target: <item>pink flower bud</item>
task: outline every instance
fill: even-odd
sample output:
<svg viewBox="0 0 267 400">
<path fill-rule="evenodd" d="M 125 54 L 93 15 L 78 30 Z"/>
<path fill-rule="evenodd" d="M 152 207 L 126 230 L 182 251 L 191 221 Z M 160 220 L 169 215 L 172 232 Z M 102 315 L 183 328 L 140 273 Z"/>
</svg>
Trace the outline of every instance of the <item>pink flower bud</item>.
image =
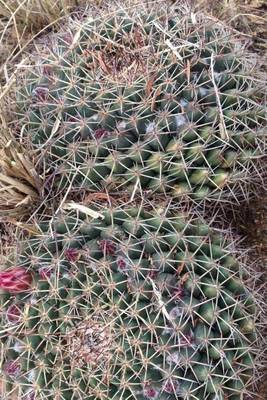
<svg viewBox="0 0 267 400">
<path fill-rule="evenodd" d="M 65 121 L 68 123 L 78 123 L 79 121 L 79 119 L 77 117 L 73 116 L 68 116 L 67 120 Z"/>
<path fill-rule="evenodd" d="M 101 139 L 102 137 L 106 137 L 110 135 L 112 133 L 110 132 L 109 131 L 102 128 L 99 128 L 95 130 L 94 133 L 94 137 L 97 139 Z"/>
<path fill-rule="evenodd" d="M 64 254 L 65 254 L 66 259 L 71 262 L 76 262 L 79 258 L 79 250 L 75 248 L 70 248 L 66 250 Z"/>
<path fill-rule="evenodd" d="M 10 322 L 11 324 L 15 324 L 20 321 L 21 315 L 21 309 L 15 304 L 13 304 L 9 306 L 6 313 L 6 317 L 9 323 Z"/>
<path fill-rule="evenodd" d="M 148 275 L 151 279 L 155 279 L 158 275 L 158 273 L 159 271 L 153 268 L 152 267 L 148 273 Z"/>
<path fill-rule="evenodd" d="M 179 384 L 177 381 L 178 380 L 168 379 L 169 380 L 165 381 L 163 388 L 163 391 L 167 392 L 169 394 L 177 393 L 178 392 Z"/>
<path fill-rule="evenodd" d="M 45 87 L 37 87 L 33 90 L 32 94 L 35 99 L 41 102 L 42 102 L 47 100 L 49 95 L 49 89 Z"/>
<path fill-rule="evenodd" d="M 185 293 L 183 292 L 185 292 L 183 287 L 180 285 L 179 285 L 174 289 L 173 294 L 173 298 L 177 299 L 181 299 L 183 298 Z"/>
<path fill-rule="evenodd" d="M 14 268 L 6 271 L 0 272 L 0 289 L 2 289 L 10 293 L 18 293 L 22 292 L 27 291 L 30 289 L 32 282 L 32 277 L 31 273 L 24 268 L 22 267 L 14 267 Z"/>
<path fill-rule="evenodd" d="M 122 257 L 118 257 L 117 262 L 117 267 L 119 272 L 123 274 L 127 274 L 127 273 L 129 269 L 129 267 L 127 259 L 126 259 Z"/>
<path fill-rule="evenodd" d="M 160 393 L 151 386 L 147 384 L 147 385 L 144 386 L 143 390 L 143 394 L 145 398 L 150 399 L 157 399 L 157 398 L 159 394 Z"/>
<path fill-rule="evenodd" d="M 188 347 L 192 346 L 193 342 L 193 338 L 191 334 L 189 333 L 187 334 L 183 334 L 181 338 L 180 339 L 180 346 L 187 347 Z"/>
<path fill-rule="evenodd" d="M 53 74 L 53 66 L 48 64 L 47 64 L 43 66 L 43 75 L 48 76 L 46 77 L 51 77 Z"/>
<path fill-rule="evenodd" d="M 18 361 L 14 360 L 10 360 L 6 362 L 4 367 L 4 371 L 6 374 L 7 375 L 12 378 L 17 378 L 19 375 L 21 371 L 21 367 Z"/>
<path fill-rule="evenodd" d="M 51 277 L 52 273 L 52 267 L 44 267 L 40 268 L 38 272 L 39 272 L 39 276 L 43 279 L 49 279 Z"/>
<path fill-rule="evenodd" d="M 100 248 L 104 253 L 105 255 L 109 255 L 114 256 L 116 251 L 116 247 L 115 243 L 114 243 L 110 240 L 104 240 L 106 239 L 99 241 Z"/>
</svg>

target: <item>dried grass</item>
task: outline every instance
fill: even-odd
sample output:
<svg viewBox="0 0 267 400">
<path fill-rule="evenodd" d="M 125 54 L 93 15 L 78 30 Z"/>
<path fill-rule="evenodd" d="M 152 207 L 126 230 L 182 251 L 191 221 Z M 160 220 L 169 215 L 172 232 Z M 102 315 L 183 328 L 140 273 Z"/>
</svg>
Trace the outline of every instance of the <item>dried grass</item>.
<svg viewBox="0 0 267 400">
<path fill-rule="evenodd" d="M 2 82 L 6 80 L 4 74 L 17 60 L 22 53 L 33 40 L 44 32 L 57 26 L 62 20 L 67 15 L 76 7 L 86 4 L 86 0 L 0 0 L 0 1 L 0 78 Z"/>
<path fill-rule="evenodd" d="M 211 14 L 215 17 L 225 22 L 234 28 L 251 38 L 251 44 L 254 51 L 258 51 L 266 55 L 267 51 L 267 4 L 266 0 L 213 0 L 212 2 L 209 0 L 192 0 L 191 2 L 196 10 L 202 11 Z"/>
<path fill-rule="evenodd" d="M 85 5 L 89 2 L 85 0 L 0 0 L 0 15 L 7 18 L 8 20 L 13 22 L 15 27 L 17 27 L 18 31 L 31 30 L 37 32 L 44 28 L 44 27 L 53 23 L 62 17 L 66 15 L 76 7 Z"/>
<path fill-rule="evenodd" d="M 39 202 L 40 195 L 39 191 L 40 183 L 40 179 L 35 170 L 33 162 L 22 147 L 17 143 L 8 129 L 3 118 L 2 118 L 2 125 L 0 131 L 0 214 L 0 221 L 9 218 L 16 218 L 19 220 L 26 216 L 29 212 L 33 205 Z"/>
</svg>

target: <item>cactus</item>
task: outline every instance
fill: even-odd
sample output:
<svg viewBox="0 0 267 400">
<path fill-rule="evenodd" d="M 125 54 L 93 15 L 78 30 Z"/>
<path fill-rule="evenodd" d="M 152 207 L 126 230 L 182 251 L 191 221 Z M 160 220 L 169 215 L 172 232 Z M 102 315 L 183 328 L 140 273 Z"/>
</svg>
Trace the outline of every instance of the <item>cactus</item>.
<svg viewBox="0 0 267 400">
<path fill-rule="evenodd" d="M 94 219 L 79 211 L 61 212 L 50 220 L 39 222 L 40 235 L 24 239 L 15 269 L 0 273 L 0 283 L 8 276 L 8 285 L 1 284 L 1 331 L 3 372 L 8 390 L 17 390 L 21 400 L 105 400 L 180 400 L 242 399 L 253 374 L 255 349 L 257 306 L 245 283 L 246 274 L 231 251 L 229 242 L 201 220 L 183 213 L 174 213 L 168 208 L 164 211 L 149 207 L 125 206 L 98 209 Z M 23 277 L 24 288 L 15 283 Z"/>
<path fill-rule="evenodd" d="M 197 202 L 203 199 L 235 199 L 247 195 L 245 183 L 255 176 L 259 165 L 257 161 L 263 154 L 263 145 L 265 133 L 265 111 L 261 86 L 251 77 L 251 66 L 245 53 L 236 39 L 220 25 L 208 20 L 195 22 L 188 16 L 168 14 L 160 6 L 149 11 L 144 8 L 131 11 L 119 11 L 82 22 L 76 31 L 65 33 L 58 37 L 48 55 L 42 55 L 37 67 L 26 75 L 17 97 L 17 127 L 23 127 L 23 134 L 27 142 L 44 157 L 48 182 L 46 186 L 52 185 L 63 190 L 67 187 L 83 188 L 94 191 L 106 188 L 110 190 L 127 191 L 133 195 L 145 191 L 149 193 L 168 193 L 175 197 L 188 197 Z"/>
<path fill-rule="evenodd" d="M 240 43 L 219 24 L 191 15 L 173 14 L 158 5 L 105 13 L 99 10 L 97 18 L 74 22 L 78 27 L 56 37 L 53 47 L 41 54 L 38 65 L 25 74 L 16 97 L 16 127 L 28 146 L 39 154 L 46 179 L 43 189 L 56 193 L 79 189 L 130 194 L 132 206 L 94 208 L 72 207 L 72 211 L 59 211 L 51 218 L 40 218 L 29 236 L 23 238 L 15 266 L 0 272 L 1 345 L 2 374 L 8 395 L 14 392 L 23 400 L 244 400 L 253 382 L 258 340 L 258 307 L 247 283 L 251 277 L 233 253 L 231 241 L 200 219 L 177 210 L 177 206 L 157 209 L 151 204 L 133 202 L 144 191 L 146 196 L 156 193 L 193 200 L 198 203 L 204 200 L 236 200 L 247 195 L 247 183 L 254 177 L 264 152 L 265 110 L 262 99 L 263 89 L 251 76 L 251 69 Z"/>
</svg>

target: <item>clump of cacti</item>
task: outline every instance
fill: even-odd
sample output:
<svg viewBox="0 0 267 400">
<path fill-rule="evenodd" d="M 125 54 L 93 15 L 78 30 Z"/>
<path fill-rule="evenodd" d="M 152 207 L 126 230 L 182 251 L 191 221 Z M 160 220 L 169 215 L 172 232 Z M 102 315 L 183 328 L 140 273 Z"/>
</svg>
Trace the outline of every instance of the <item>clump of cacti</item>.
<svg viewBox="0 0 267 400">
<path fill-rule="evenodd" d="M 179 197 L 196 202 L 238 200 L 247 196 L 247 184 L 258 172 L 260 158 L 264 155 L 265 115 L 261 83 L 252 78 L 250 63 L 240 42 L 224 27 L 194 14 L 183 16 L 183 11 L 174 13 L 158 6 L 139 6 L 106 12 L 93 12 L 94 18 L 72 20 L 71 29 L 57 36 L 40 55 L 37 63 L 19 79 L 14 122 L 20 138 L 39 158 L 43 187 L 37 190 L 48 198 L 47 217 L 35 215 L 36 226 L 19 224 L 24 230 L 11 266 L 0 273 L 0 310 L 1 374 L 7 396 L 15 395 L 22 400 L 244 400 L 254 382 L 260 340 L 258 329 L 259 311 L 257 299 L 249 289 L 255 281 L 235 254 L 231 237 L 210 227 L 210 223 L 178 208 L 173 199 Z M 74 202 L 65 204 L 69 191 L 95 191 L 86 197 L 92 208 Z M 60 203 L 54 215 L 48 192 Z M 107 201 L 105 207 L 92 203 L 100 199 Z"/>
<path fill-rule="evenodd" d="M 39 224 L 40 235 L 24 240 L 16 268 L 0 274 L 2 327 L 1 331 L 3 370 L 8 390 L 16 390 L 20 399 L 100 400 L 169 400 L 180 399 L 189 400 L 242 399 L 253 372 L 256 334 L 256 305 L 245 284 L 245 272 L 241 271 L 238 260 L 230 253 L 228 240 L 212 230 L 201 220 L 183 214 L 137 207 L 104 208 L 94 212 L 94 219 L 80 212 L 68 211 Z"/>
<path fill-rule="evenodd" d="M 26 75 L 17 97 L 17 125 L 28 142 L 41 153 L 48 179 L 46 187 L 51 187 L 51 182 L 62 190 L 69 187 L 95 191 L 104 189 L 126 191 L 133 195 L 144 191 L 151 193 L 170 193 L 173 197 L 188 196 L 196 201 L 203 199 L 238 198 L 240 194 L 246 195 L 245 182 L 257 172 L 256 163 L 263 153 L 265 111 L 261 89 L 251 76 L 251 66 L 240 43 L 224 28 L 209 21 L 196 21 L 194 16 L 173 15 L 162 8 L 150 11 L 141 9 L 119 11 L 82 22 L 77 30 L 60 36 L 46 55 L 41 56 L 37 68 Z"/>
</svg>

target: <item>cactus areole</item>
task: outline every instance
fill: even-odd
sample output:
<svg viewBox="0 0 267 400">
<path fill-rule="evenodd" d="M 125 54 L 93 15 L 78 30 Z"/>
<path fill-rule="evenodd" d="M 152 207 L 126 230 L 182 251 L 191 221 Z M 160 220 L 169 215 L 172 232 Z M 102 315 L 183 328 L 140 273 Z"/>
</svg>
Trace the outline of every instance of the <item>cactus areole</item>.
<svg viewBox="0 0 267 400">
<path fill-rule="evenodd" d="M 237 260 L 229 251 L 226 239 L 213 232 L 203 221 L 183 215 L 137 207 L 130 207 L 100 209 L 103 220 L 90 219 L 85 214 L 70 212 L 58 216 L 40 225 L 44 234 L 25 240 L 16 271 L 30 271 L 38 283 L 30 290 L 25 284 L 25 292 L 9 290 L 1 294 L 1 316 L 3 323 L 1 338 L 3 346 L 3 373 L 10 391 L 17 387 L 21 399 L 106 400 L 141 400 L 242 399 L 253 373 L 254 363 L 253 344 L 256 338 L 255 317 L 255 304 L 244 283 L 246 276 L 242 273 Z"/>
</svg>

